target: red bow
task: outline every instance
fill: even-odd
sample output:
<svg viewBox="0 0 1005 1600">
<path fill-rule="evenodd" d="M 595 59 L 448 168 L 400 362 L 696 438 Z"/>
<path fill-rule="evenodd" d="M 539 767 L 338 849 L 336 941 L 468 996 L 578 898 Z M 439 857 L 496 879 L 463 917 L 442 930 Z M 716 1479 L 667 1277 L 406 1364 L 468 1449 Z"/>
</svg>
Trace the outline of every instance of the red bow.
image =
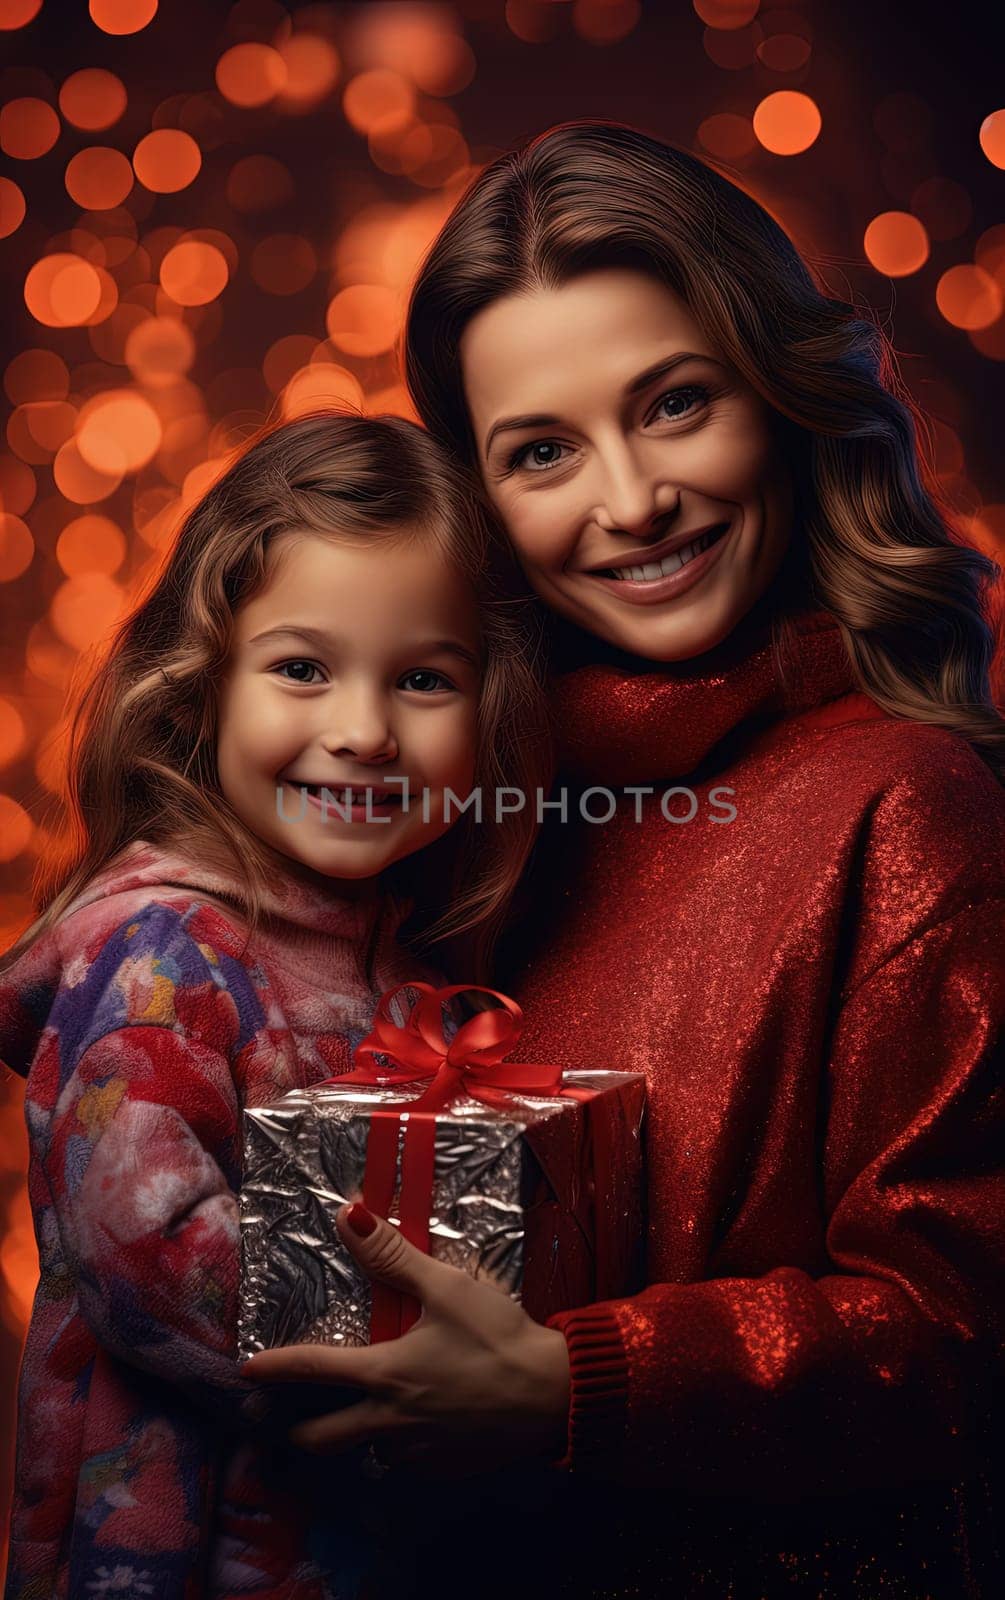
<svg viewBox="0 0 1005 1600">
<path fill-rule="evenodd" d="M 436 1114 L 461 1093 L 493 1107 L 506 1107 L 509 1093 L 589 1098 L 591 1091 L 562 1087 L 562 1066 L 504 1062 L 524 1028 L 521 1008 L 506 994 L 477 986 L 455 985 L 436 989 L 423 982 L 404 983 L 380 997 L 372 1030 L 353 1051 L 354 1070 L 328 1081 L 341 1085 L 350 1082 L 384 1086 L 430 1079 L 429 1086 L 418 1098 L 400 1107 L 376 1108 L 371 1115 L 364 1179 L 363 1204 L 386 1219 L 394 1190 L 401 1113 L 408 1112 L 402 1158 L 400 1230 L 422 1252 L 430 1254 L 429 1215 L 433 1191 Z M 376 1282 L 372 1284 L 371 1343 L 400 1335 L 416 1321 L 422 1308 L 414 1298 Z M 442 1026 L 442 1003 L 463 992 L 488 994 L 503 1005 L 477 1014 L 462 1024 L 448 1046 Z M 392 1022 L 389 1003 L 405 988 L 420 992 L 403 1026 Z M 375 1066 L 374 1057 L 382 1053 L 400 1070 L 389 1072 Z"/>
</svg>

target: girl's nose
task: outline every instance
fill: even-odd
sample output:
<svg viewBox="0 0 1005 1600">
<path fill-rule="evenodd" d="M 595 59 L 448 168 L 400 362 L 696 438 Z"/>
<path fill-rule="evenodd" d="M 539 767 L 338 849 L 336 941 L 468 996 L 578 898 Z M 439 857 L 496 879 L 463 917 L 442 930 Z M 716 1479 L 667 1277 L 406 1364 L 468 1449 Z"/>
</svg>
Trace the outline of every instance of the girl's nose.
<svg viewBox="0 0 1005 1600">
<path fill-rule="evenodd" d="M 323 741 L 325 748 L 335 754 L 353 756 L 362 761 L 394 760 L 398 753 L 398 746 L 384 698 L 368 691 L 354 690 L 346 686 L 335 696 L 335 708 Z"/>
</svg>

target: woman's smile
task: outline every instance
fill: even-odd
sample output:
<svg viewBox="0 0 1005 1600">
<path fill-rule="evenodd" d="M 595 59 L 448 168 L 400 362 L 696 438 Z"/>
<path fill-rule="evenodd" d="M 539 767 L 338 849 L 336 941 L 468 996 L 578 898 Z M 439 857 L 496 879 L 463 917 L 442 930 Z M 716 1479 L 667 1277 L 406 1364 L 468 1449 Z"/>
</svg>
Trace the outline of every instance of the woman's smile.
<svg viewBox="0 0 1005 1600">
<path fill-rule="evenodd" d="M 647 554 L 645 561 L 588 572 L 584 575 L 600 583 L 618 598 L 632 604 L 651 605 L 671 600 L 698 584 L 719 558 L 732 532 L 732 523 L 724 523 L 659 558 Z"/>
<path fill-rule="evenodd" d="M 473 314 L 460 340 L 463 380 L 485 485 L 531 587 L 554 612 L 618 647 L 655 661 L 685 660 L 714 648 L 733 630 L 775 579 L 790 543 L 792 490 L 788 461 L 778 444 L 778 419 L 768 404 L 714 348 L 684 301 L 659 278 L 629 267 L 604 267 L 549 288 L 502 296 Z"/>
</svg>

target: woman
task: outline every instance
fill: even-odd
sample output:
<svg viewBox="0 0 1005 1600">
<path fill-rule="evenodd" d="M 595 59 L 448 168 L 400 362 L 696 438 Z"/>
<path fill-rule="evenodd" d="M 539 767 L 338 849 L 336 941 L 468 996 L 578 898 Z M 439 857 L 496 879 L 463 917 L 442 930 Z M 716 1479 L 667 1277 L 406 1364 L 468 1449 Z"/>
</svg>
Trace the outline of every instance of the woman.
<svg viewBox="0 0 1005 1600">
<path fill-rule="evenodd" d="M 424 1328 L 365 1352 L 275 1352 L 256 1359 L 256 1377 L 330 1373 L 369 1390 L 359 1407 L 305 1427 L 301 1441 L 321 1450 L 372 1437 L 388 1461 L 475 1460 L 493 1441 L 514 1467 L 510 1523 L 495 1499 L 473 1534 L 445 1533 L 419 1592 L 436 1592 L 437 1561 L 488 1593 L 484 1554 L 519 1535 L 552 1459 L 551 1536 L 536 1563 L 542 1593 L 617 1594 L 985 1596 L 997 1591 L 987 1497 L 989 1397 L 1001 1345 L 1005 728 L 990 699 L 989 560 L 964 544 L 917 453 L 914 413 L 878 327 L 819 288 L 787 237 L 755 201 L 704 162 L 619 124 L 560 125 L 486 168 L 462 198 L 424 262 L 409 306 L 407 380 L 424 423 L 481 479 L 530 584 L 553 613 L 554 706 L 570 820 L 552 812 L 499 979 L 528 1013 L 518 1056 L 645 1070 L 649 1084 L 647 1273 L 639 1294 L 555 1317 L 533 1331 L 514 1307 L 493 1308 L 478 1284 L 460 1292 L 382 1222 L 352 1246 L 370 1270 L 424 1297 Z M 587 822 L 577 800 L 586 787 L 615 796 L 611 820 Z M 528 1564 L 510 1557 L 497 1588 L 528 1591 Z M 594 793 L 585 809 L 597 820 L 612 808 Z"/>
</svg>

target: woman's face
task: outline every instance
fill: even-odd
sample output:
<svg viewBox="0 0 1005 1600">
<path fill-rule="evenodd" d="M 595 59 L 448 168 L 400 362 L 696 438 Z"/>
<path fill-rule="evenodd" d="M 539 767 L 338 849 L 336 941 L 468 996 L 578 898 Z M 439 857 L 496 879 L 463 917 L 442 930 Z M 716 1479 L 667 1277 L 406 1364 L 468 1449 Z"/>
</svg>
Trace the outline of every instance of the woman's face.
<svg viewBox="0 0 1005 1600">
<path fill-rule="evenodd" d="M 462 376 L 484 481 L 532 587 L 551 609 L 620 648 L 661 662 L 691 658 L 721 643 L 765 591 L 780 567 L 790 535 L 792 499 L 789 476 L 776 450 L 770 406 L 714 351 L 681 299 L 657 279 L 634 269 L 595 270 L 557 288 L 500 298 L 473 317 L 461 340 Z"/>
</svg>

